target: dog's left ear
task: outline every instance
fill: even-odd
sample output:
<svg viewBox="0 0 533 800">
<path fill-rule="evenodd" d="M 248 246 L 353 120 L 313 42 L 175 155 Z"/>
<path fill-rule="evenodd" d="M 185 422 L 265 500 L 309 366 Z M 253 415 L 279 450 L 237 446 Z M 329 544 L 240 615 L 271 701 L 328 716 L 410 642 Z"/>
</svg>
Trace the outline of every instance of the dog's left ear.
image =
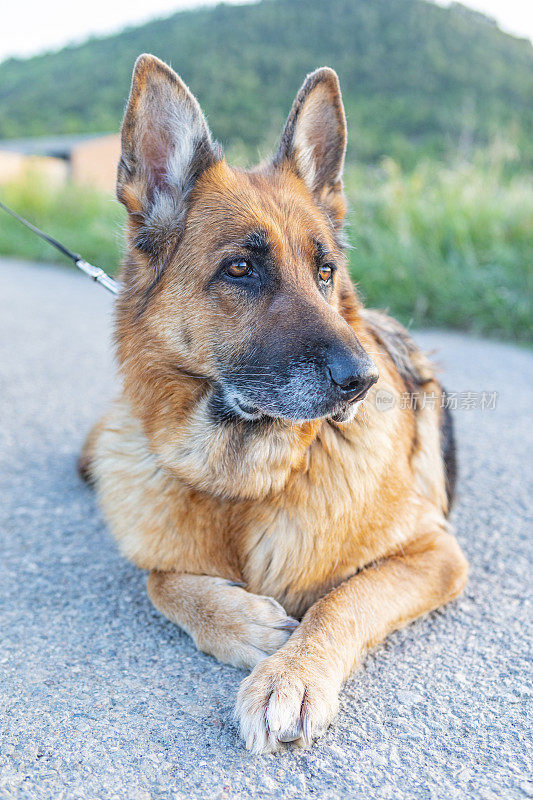
<svg viewBox="0 0 533 800">
<path fill-rule="evenodd" d="M 157 200 L 169 198 L 178 206 L 184 202 L 197 177 L 220 158 L 220 153 L 212 141 L 206 121 L 197 101 L 177 74 L 155 56 L 144 54 L 137 59 L 134 69 L 131 89 L 122 126 L 122 153 L 118 168 L 117 183 L 117 196 L 131 214 L 148 216 Z"/>
<path fill-rule="evenodd" d="M 191 194 L 197 180 L 204 171 L 221 159 L 221 153 L 212 140 L 206 121 L 197 101 L 176 73 L 156 57 L 145 53 L 137 59 L 133 73 L 131 90 L 122 126 L 122 151 L 117 173 L 117 196 L 129 213 L 129 236 L 133 247 L 147 257 L 146 263 L 136 265 L 129 284 L 138 288 L 151 285 L 159 277 L 175 250 L 184 227 Z"/>
<path fill-rule="evenodd" d="M 274 162 L 275 166 L 290 166 L 305 183 L 318 204 L 322 206 L 337 226 L 341 224 L 346 211 L 342 185 L 342 176 L 347 138 L 345 117 L 338 77 L 334 70 L 324 67 L 310 74 L 298 93 L 286 123 Z"/>
</svg>

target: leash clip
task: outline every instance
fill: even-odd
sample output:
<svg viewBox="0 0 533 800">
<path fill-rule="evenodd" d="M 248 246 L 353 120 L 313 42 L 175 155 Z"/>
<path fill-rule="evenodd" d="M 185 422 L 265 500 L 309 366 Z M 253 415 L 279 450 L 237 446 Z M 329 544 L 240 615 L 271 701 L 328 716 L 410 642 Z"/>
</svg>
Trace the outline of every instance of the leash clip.
<svg viewBox="0 0 533 800">
<path fill-rule="evenodd" d="M 75 259 L 75 265 L 82 271 L 90 277 L 96 282 L 100 284 L 116 295 L 119 293 L 119 283 L 112 278 L 100 268 L 94 266 L 82 258 Z"/>
</svg>

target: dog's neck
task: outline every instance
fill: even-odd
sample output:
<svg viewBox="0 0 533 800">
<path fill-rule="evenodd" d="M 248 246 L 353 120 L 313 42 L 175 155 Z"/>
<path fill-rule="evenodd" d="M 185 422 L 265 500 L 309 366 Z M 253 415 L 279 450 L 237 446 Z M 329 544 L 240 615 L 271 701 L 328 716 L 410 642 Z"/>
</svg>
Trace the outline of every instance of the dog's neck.
<svg viewBox="0 0 533 800">
<path fill-rule="evenodd" d="M 213 414 L 212 403 L 213 385 L 180 375 L 171 385 L 150 381 L 150 395 L 145 397 L 146 382 L 126 382 L 126 393 L 134 415 L 141 419 L 151 450 L 155 453 L 160 464 L 183 482 L 195 489 L 216 495 L 238 499 L 259 499 L 282 491 L 290 474 L 296 469 L 304 468 L 307 449 L 314 440 L 323 422 L 319 421 L 296 423 L 280 420 L 263 420 L 252 423 L 237 419 L 223 420 Z M 159 390 L 159 397 L 154 394 L 154 384 Z"/>
</svg>

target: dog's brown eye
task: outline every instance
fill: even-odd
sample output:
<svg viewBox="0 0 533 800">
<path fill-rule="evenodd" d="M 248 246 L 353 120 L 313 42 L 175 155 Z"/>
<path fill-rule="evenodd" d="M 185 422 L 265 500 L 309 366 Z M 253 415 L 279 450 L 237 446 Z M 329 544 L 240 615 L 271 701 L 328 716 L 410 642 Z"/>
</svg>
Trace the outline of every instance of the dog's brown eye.
<svg viewBox="0 0 533 800">
<path fill-rule="evenodd" d="M 324 265 L 319 268 L 319 275 L 320 279 L 324 282 L 328 282 L 332 277 L 333 271 L 332 267 L 328 265 Z"/>
<path fill-rule="evenodd" d="M 231 277 L 238 278 L 243 277 L 251 273 L 252 269 L 250 264 L 245 260 L 240 260 L 232 263 L 226 267 L 226 271 Z"/>
</svg>

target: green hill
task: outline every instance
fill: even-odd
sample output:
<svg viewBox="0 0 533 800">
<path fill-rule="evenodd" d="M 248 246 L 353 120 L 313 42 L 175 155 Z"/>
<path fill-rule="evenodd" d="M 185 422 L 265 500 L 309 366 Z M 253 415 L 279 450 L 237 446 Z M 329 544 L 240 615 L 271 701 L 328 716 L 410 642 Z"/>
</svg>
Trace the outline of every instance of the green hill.
<svg viewBox="0 0 533 800">
<path fill-rule="evenodd" d="M 500 31 L 492 21 L 457 4 L 446 9 L 422 0 L 265 0 L 256 4 L 208 8 L 184 12 L 106 37 L 29 59 L 11 59 L 0 65 L 0 138 L 118 129 L 134 61 L 139 52 L 150 51 L 171 64 L 198 95 L 217 139 L 252 158 L 273 145 L 297 88 L 307 72 L 325 63 L 335 68 L 340 75 L 350 127 L 350 157 L 373 162 L 386 153 L 410 168 L 421 155 L 444 158 L 502 141 L 515 147 L 521 167 L 533 165 L 533 47 L 528 41 L 516 39 Z"/>
</svg>

